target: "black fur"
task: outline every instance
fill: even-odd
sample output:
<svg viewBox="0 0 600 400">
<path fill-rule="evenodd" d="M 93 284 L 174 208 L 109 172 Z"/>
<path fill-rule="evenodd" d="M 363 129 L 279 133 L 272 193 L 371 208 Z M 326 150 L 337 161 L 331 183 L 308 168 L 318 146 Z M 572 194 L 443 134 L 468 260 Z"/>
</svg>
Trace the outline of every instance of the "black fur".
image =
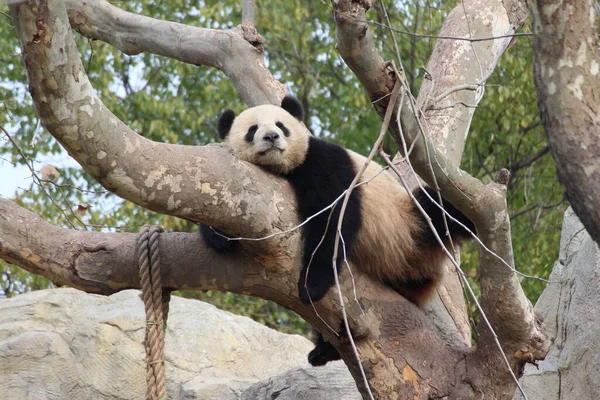
<svg viewBox="0 0 600 400">
<path fill-rule="evenodd" d="M 308 362 L 313 366 L 321 366 L 326 364 L 327 362 L 341 359 L 340 355 L 336 348 L 328 342 L 326 342 L 321 334 L 313 328 L 314 340 L 315 348 L 309 353 L 308 358 Z"/>
<path fill-rule="evenodd" d="M 237 246 L 238 242 L 234 241 L 227 240 L 228 237 L 232 237 L 225 233 L 208 225 L 201 224 L 199 228 L 202 237 L 206 245 L 211 248 L 220 253 L 227 253 L 235 250 Z"/>
<path fill-rule="evenodd" d="M 441 239 L 446 239 L 448 230 L 453 240 L 458 240 L 470 238 L 470 233 L 457 223 L 445 217 L 443 211 L 426 195 L 424 191 L 419 188 L 413 192 L 417 200 L 431 219 L 432 223 Z M 449 201 L 443 201 L 443 207 L 449 214 L 473 232 L 475 232 L 475 228 L 472 222 L 458 210 Z M 413 210 L 422 220 L 422 226 L 426 227 L 422 234 L 422 239 L 425 245 L 438 245 L 438 242 L 428 225 L 426 220 L 416 205 L 413 205 Z M 433 189 L 429 187 L 424 188 L 431 197 L 437 204 L 439 201 L 438 193 Z M 445 220 L 447 221 L 447 230 Z"/>
<path fill-rule="evenodd" d="M 235 112 L 230 109 L 226 109 L 220 117 L 218 121 L 217 128 L 220 139 L 224 139 L 229 133 L 235 119 Z"/>
<path fill-rule="evenodd" d="M 278 127 L 281 129 L 285 136 L 285 137 L 289 137 L 290 136 L 290 132 L 285 125 L 281 122 L 277 122 L 276 125 Z"/>
<path fill-rule="evenodd" d="M 255 134 L 258 128 L 258 125 L 253 125 L 249 127 L 244 139 L 248 142 L 250 143 L 253 142 Z"/>
<path fill-rule="evenodd" d="M 327 207 L 348 188 L 355 175 L 352 162 L 346 150 L 341 147 L 310 136 L 308 152 L 304 163 L 286 175 L 295 192 L 300 217 L 303 221 Z M 340 199 L 329 219 L 331 208 L 309 221 L 303 228 L 303 266 L 298 284 L 299 298 L 306 304 L 320 300 L 334 283 L 334 274 L 332 264 L 336 232 L 342 200 Z M 352 248 L 356 235 L 361 225 L 360 196 L 360 188 L 355 188 L 350 197 L 344 216 L 342 234 L 348 253 Z M 336 265 L 339 273 L 344 258 L 343 247 L 340 240 Z M 325 234 L 323 242 L 319 244 Z"/>
<path fill-rule="evenodd" d="M 297 119 L 302 121 L 304 116 L 304 112 L 301 104 L 294 96 L 286 95 L 282 100 L 281 107 Z"/>
</svg>

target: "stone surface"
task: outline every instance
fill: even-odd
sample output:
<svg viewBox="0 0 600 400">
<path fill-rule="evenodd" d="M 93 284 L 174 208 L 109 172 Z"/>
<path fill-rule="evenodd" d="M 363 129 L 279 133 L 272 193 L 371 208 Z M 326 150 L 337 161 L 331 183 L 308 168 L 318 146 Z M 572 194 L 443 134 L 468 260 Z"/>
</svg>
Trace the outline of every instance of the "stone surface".
<svg viewBox="0 0 600 400">
<path fill-rule="evenodd" d="M 138 291 L 127 290 L 108 297 L 87 294 L 71 289 L 55 289 L 29 293 L 0 301 L 0 393 L 3 399 L 143 399 L 145 392 L 145 372 L 143 343 L 145 324 L 143 307 Z M 308 366 L 305 355 L 313 348 L 309 341 L 299 336 L 281 334 L 249 319 L 228 313 L 202 302 L 172 297 L 166 341 L 167 392 L 170 399 L 239 399 L 243 390 L 256 382 L 300 365 Z"/>
<path fill-rule="evenodd" d="M 568 399 L 595 400 L 600 397 L 600 252 L 598 246 L 587 233 L 570 207 L 565 214 L 562 232 L 559 259 L 554 267 L 549 279 L 556 283 L 549 283 L 536 304 L 536 308 L 544 316 L 549 335 L 554 341 L 545 360 L 539 363 L 539 370 L 530 364 L 526 368 L 522 383 L 529 399 L 558 400 Z M 517 394 L 514 399 L 522 399 L 521 395 Z"/>
<path fill-rule="evenodd" d="M 242 395 L 242 400 L 270 399 L 285 400 L 319 400 L 323 399 L 332 400 L 361 400 L 362 398 L 357 390 L 356 385 L 348 370 L 341 360 L 322 367 L 312 368 L 300 367 L 292 369 L 281 374 L 256 383 L 244 391 Z"/>
</svg>

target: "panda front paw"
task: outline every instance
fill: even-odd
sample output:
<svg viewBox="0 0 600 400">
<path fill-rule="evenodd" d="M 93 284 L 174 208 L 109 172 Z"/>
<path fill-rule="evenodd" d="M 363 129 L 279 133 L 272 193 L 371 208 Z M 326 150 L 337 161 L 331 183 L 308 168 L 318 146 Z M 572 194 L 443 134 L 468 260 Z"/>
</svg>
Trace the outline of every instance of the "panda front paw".
<svg viewBox="0 0 600 400">
<path fill-rule="evenodd" d="M 227 253 L 231 252 L 235 249 L 237 245 L 237 241 L 227 240 L 232 237 L 223 232 L 208 225 L 200 225 L 200 233 L 206 245 L 210 247 L 216 251 L 220 253 Z"/>
</svg>

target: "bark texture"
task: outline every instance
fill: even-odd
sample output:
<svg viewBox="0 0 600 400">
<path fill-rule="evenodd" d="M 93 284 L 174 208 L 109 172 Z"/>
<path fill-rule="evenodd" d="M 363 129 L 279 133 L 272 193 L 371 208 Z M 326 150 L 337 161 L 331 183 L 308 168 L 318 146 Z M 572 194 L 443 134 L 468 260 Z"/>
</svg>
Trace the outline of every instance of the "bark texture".
<svg viewBox="0 0 600 400">
<path fill-rule="evenodd" d="M 533 25 L 534 39 L 534 73 L 539 109 L 557 169 L 559 179 L 575 212 L 594 240 L 600 244 L 600 143 L 599 139 L 600 127 L 600 57 L 598 49 L 597 4 L 596 0 L 574 1 L 541 0 L 528 2 Z"/>
</svg>

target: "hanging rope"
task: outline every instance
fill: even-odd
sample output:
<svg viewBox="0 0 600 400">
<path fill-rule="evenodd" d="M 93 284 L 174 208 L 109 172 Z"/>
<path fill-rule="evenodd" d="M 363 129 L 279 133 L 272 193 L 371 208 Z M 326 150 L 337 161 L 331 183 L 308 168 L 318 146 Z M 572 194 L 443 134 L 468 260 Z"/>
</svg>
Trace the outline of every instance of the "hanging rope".
<svg viewBox="0 0 600 400">
<path fill-rule="evenodd" d="M 143 226 L 138 237 L 138 258 L 140 278 L 142 289 L 142 299 L 145 305 L 146 317 L 146 327 L 145 344 L 147 371 L 147 389 L 146 400 L 159 400 L 166 399 L 164 352 L 166 326 L 171 289 L 163 289 L 160 272 L 160 261 L 158 247 L 159 234 L 163 231 L 161 227 L 155 226 Z"/>
</svg>

